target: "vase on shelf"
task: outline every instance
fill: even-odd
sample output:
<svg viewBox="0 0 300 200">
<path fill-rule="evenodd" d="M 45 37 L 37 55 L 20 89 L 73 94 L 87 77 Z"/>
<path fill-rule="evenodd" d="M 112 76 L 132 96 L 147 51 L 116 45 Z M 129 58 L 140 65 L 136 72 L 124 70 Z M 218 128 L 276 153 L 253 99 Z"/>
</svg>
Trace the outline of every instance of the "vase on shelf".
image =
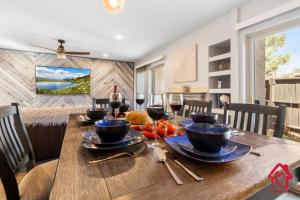
<svg viewBox="0 0 300 200">
<path fill-rule="evenodd" d="M 218 79 L 217 84 L 217 88 L 220 89 L 222 88 L 222 83 L 221 79 Z"/>
<path fill-rule="evenodd" d="M 221 106 L 222 108 L 226 103 L 230 103 L 230 96 L 226 94 L 222 94 L 222 96 L 221 94 L 219 98 Z"/>
</svg>

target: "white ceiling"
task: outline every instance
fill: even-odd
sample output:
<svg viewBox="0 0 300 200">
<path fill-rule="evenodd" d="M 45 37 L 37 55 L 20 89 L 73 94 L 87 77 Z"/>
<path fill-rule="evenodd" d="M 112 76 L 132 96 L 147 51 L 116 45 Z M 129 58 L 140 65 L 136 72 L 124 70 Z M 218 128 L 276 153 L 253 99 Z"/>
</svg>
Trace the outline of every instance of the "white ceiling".
<svg viewBox="0 0 300 200">
<path fill-rule="evenodd" d="M 4 48 L 40 52 L 48 52 L 41 49 L 32 47 L 28 44 L 34 44 L 51 48 L 57 48 L 57 44 L 56 39 L 61 38 L 67 40 L 66 49 L 70 51 L 91 51 L 90 57 L 103 58 L 104 53 L 109 54 L 108 59 L 130 61 L 134 61 L 153 50 L 173 40 L 206 24 L 215 19 L 224 15 L 234 8 L 249 2 L 249 0 L 127 0 L 125 4 L 123 12 L 119 14 L 111 14 L 106 12 L 103 8 L 100 0 L 0 0 L 0 48 Z M 115 39 L 115 34 L 121 34 L 125 38 L 121 41 Z"/>
</svg>

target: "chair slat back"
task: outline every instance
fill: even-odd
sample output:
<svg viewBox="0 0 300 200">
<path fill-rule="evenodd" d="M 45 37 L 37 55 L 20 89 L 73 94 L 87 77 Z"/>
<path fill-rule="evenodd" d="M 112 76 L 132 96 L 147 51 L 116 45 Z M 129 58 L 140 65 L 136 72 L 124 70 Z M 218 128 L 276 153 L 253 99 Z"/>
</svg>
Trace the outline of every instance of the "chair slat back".
<svg viewBox="0 0 300 200">
<path fill-rule="evenodd" d="M 186 117 L 190 117 L 190 113 L 195 112 L 211 113 L 212 107 L 212 101 L 208 101 L 192 100 L 188 100 L 184 99 L 183 106 L 184 104 L 184 108 L 183 115 Z"/>
<path fill-rule="evenodd" d="M 104 109 L 109 109 L 110 108 L 109 103 L 109 99 L 96 99 L 96 106 Z"/>
<path fill-rule="evenodd" d="M 6 197 L 7 200 L 19 200 L 20 198 L 19 193 L 17 180 L 16 180 L 14 172 L 11 170 L 7 170 L 11 168 L 10 167 L 6 159 L 6 158 L 2 152 L 1 150 L 0 153 L 0 175 L 3 186 L 5 191 Z"/>
<path fill-rule="evenodd" d="M 224 110 L 224 118 L 223 122 L 227 124 L 228 115 L 228 111 L 233 111 L 234 115 L 233 128 L 241 129 L 242 130 L 251 131 L 252 124 L 254 127 L 253 132 L 258 133 L 261 127 L 262 134 L 267 135 L 267 125 L 269 117 L 276 117 L 274 132 L 273 136 L 276 137 L 282 138 L 284 131 L 285 116 L 286 112 L 286 107 L 283 106 L 275 107 L 263 105 L 251 104 L 226 104 Z M 246 113 L 247 115 L 247 121 L 246 118 Z M 262 126 L 259 125 L 262 124 Z"/>
<path fill-rule="evenodd" d="M 21 121 L 17 104 L 13 104 L 10 106 L 0 106 L 0 145 L 1 179 L 4 186 L 7 197 L 8 199 L 8 194 L 17 189 L 9 187 L 14 184 L 15 178 L 12 174 L 14 175 L 19 169 L 25 167 L 28 171 L 33 168 L 35 164 L 33 151 L 32 146 L 27 133 L 26 129 Z"/>
</svg>

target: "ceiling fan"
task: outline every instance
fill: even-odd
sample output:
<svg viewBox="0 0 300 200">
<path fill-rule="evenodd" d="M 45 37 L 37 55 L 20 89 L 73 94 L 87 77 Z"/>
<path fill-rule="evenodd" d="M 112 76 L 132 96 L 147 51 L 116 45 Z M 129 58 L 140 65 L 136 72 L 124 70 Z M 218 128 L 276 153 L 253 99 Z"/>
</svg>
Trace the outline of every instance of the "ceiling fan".
<svg viewBox="0 0 300 200">
<path fill-rule="evenodd" d="M 57 54 L 57 58 L 59 58 L 66 59 L 66 55 L 90 55 L 90 52 L 77 52 L 69 51 L 65 51 L 65 49 L 63 45 L 65 42 L 65 40 L 59 39 L 58 40 L 59 45 L 57 49 L 57 50 L 52 49 L 36 45 L 31 44 L 31 46 L 32 46 L 48 50 L 55 52 Z"/>
</svg>

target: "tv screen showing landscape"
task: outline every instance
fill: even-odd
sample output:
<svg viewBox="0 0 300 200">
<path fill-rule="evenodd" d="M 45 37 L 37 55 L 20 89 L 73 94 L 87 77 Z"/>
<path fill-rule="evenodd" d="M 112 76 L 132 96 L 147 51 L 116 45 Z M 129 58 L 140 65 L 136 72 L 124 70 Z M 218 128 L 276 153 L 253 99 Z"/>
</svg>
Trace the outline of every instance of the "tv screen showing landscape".
<svg viewBox="0 0 300 200">
<path fill-rule="evenodd" d="M 90 73 L 91 73 L 90 69 L 82 68 L 66 68 L 62 67 L 42 66 L 36 66 L 36 93 L 39 94 L 90 94 Z"/>
</svg>

